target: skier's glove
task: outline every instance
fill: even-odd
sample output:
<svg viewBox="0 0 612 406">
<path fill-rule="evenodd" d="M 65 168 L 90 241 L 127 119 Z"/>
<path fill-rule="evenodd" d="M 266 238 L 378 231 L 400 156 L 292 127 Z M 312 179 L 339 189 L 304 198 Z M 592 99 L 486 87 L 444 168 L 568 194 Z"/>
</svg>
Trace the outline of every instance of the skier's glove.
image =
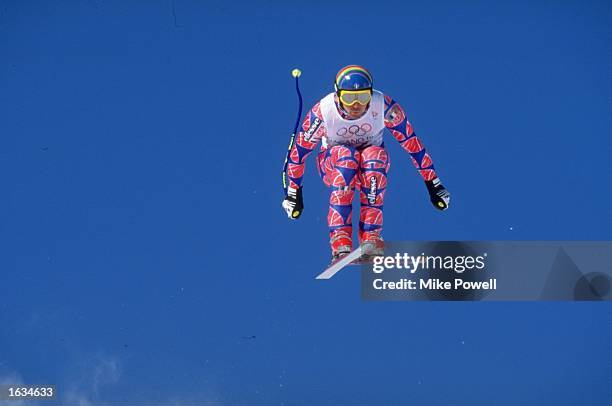
<svg viewBox="0 0 612 406">
<path fill-rule="evenodd" d="M 430 199 L 435 208 L 439 210 L 445 210 L 448 208 L 450 200 L 450 194 L 444 187 L 440 181 L 438 177 L 433 180 L 425 182 L 430 196 Z"/>
<path fill-rule="evenodd" d="M 300 187 L 296 188 L 288 187 L 287 191 L 287 195 L 283 201 L 282 206 L 285 210 L 289 218 L 294 220 L 299 218 L 302 213 L 304 207 L 303 203 L 302 194 L 302 188 Z"/>
</svg>

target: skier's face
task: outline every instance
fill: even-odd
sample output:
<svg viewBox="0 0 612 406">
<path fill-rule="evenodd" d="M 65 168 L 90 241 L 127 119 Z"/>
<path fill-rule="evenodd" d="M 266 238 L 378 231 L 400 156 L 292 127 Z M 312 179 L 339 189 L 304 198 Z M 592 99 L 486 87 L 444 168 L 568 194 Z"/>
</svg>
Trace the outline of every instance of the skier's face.
<svg viewBox="0 0 612 406">
<path fill-rule="evenodd" d="M 349 118 L 354 119 L 360 118 L 364 114 L 367 109 L 368 105 L 366 104 L 355 103 L 351 106 L 341 103 L 344 110 L 347 114 L 348 114 Z"/>
</svg>

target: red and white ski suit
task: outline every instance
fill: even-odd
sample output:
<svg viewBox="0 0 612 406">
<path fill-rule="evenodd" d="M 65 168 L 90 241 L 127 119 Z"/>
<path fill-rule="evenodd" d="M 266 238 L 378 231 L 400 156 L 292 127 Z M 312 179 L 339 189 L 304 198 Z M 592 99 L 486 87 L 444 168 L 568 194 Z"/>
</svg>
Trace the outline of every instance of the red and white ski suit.
<svg viewBox="0 0 612 406">
<path fill-rule="evenodd" d="M 305 160 L 321 140 L 322 144 L 316 160 L 318 170 L 326 186 L 330 187 L 329 209 L 327 219 L 330 232 L 330 239 L 332 250 L 340 244 L 352 244 L 352 203 L 355 191 L 359 189 L 361 206 L 359 225 L 359 241 L 379 240 L 383 224 L 383 205 L 390 162 L 383 140 L 383 129 L 388 129 L 393 136 L 409 154 L 413 163 L 425 181 L 433 180 L 437 177 L 432 160 L 414 131 L 401 106 L 388 96 L 374 90 L 369 107 L 362 117 L 352 120 L 346 117 L 339 106 L 336 94 L 331 93 L 314 105 L 307 114 L 290 152 L 286 173 L 291 188 L 301 187 L 305 168 Z"/>
</svg>

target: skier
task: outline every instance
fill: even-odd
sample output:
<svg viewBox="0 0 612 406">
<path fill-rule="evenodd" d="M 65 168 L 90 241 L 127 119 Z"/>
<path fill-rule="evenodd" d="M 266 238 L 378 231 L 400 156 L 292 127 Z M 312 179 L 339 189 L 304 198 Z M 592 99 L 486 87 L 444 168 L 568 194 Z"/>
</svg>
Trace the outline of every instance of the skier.
<svg viewBox="0 0 612 406">
<path fill-rule="evenodd" d="M 359 244 L 370 244 L 374 249 L 369 252 L 373 255 L 382 255 L 383 204 L 390 162 L 383 140 L 383 130 L 387 127 L 393 136 L 408 153 L 425 183 L 434 207 L 440 210 L 447 210 L 451 198 L 436 174 L 432 160 L 410 124 L 402 107 L 390 97 L 373 88 L 372 74 L 362 66 L 350 65 L 341 69 L 336 75 L 335 90 L 316 103 L 307 114 L 291 148 L 285 174 L 289 180 L 282 206 L 291 220 L 299 218 L 304 208 L 302 183 L 305 167 L 305 160 L 321 140 L 321 148 L 316 159 L 318 171 L 325 184 L 330 190 L 329 209 L 327 218 L 333 263 L 352 251 L 352 205 L 355 189 L 359 189 L 361 208 L 359 218 Z"/>
</svg>

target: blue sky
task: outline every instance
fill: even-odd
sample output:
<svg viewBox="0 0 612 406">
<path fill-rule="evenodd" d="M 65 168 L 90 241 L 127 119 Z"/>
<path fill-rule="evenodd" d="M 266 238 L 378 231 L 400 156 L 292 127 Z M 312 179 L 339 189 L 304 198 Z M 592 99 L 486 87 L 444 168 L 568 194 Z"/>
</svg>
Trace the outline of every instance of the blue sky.
<svg viewBox="0 0 612 406">
<path fill-rule="evenodd" d="M 405 152 L 390 138 L 391 172 L 385 207 L 385 237 L 390 240 L 611 240 L 612 79 L 612 9 L 608 2 L 400 2 L 341 2 L 57 1 L 4 1 L 0 1 L 0 168 L 2 183 L 0 242 L 0 382 L 57 384 L 61 405 L 491 405 L 604 405 L 612 396 L 612 308 L 602 303 L 366 303 L 359 299 L 359 275 L 347 272 L 327 283 L 313 280 L 329 260 L 325 220 L 327 194 L 310 159 L 304 184 L 305 212 L 298 222 L 289 222 L 281 209 L 281 169 L 297 106 L 290 70 L 299 66 L 306 107 L 332 90 L 332 80 L 339 67 L 356 62 L 372 70 L 377 88 L 399 100 L 432 156 L 442 180 L 453 195 L 451 210 L 440 214 L 431 207 L 424 187 Z"/>
</svg>

